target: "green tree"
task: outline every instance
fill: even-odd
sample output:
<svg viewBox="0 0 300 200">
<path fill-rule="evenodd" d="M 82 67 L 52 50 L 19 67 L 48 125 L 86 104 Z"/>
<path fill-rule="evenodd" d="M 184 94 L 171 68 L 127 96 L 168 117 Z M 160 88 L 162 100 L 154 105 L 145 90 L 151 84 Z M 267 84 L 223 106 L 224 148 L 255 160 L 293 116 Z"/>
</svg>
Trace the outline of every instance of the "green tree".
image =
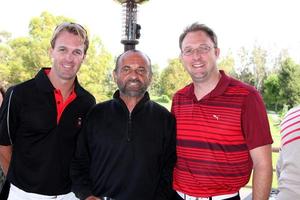
<svg viewBox="0 0 300 200">
<path fill-rule="evenodd" d="M 239 67 L 233 75 L 240 80 L 244 82 L 254 86 L 261 92 L 263 92 L 263 82 L 265 79 L 267 75 L 266 65 L 267 61 L 267 54 L 266 50 L 265 50 L 259 46 L 254 46 L 254 47 L 251 52 L 250 52 L 243 47 L 239 50 L 238 54 L 240 61 L 240 66 Z"/>
<path fill-rule="evenodd" d="M 263 90 L 263 82 L 267 75 L 266 69 L 266 65 L 267 59 L 266 60 L 267 54 L 267 52 L 259 46 L 255 46 L 252 52 L 251 58 L 250 58 L 252 66 L 253 66 L 254 84 L 256 85 L 254 85 L 261 93 Z"/>
<path fill-rule="evenodd" d="M 160 73 L 159 66 L 157 64 L 153 64 L 155 65 L 152 65 L 152 79 L 151 84 L 149 89 L 149 93 L 154 96 L 156 96 L 160 95 L 160 81 L 159 83 L 160 79 Z"/>
<path fill-rule="evenodd" d="M 1 73 L 5 74 L 5 78 L 7 85 L 11 85 L 16 84 L 33 77 L 41 67 L 50 66 L 50 60 L 49 56 L 48 51 L 50 47 L 50 41 L 52 33 L 56 25 L 64 21 L 73 21 L 70 19 L 65 17 L 59 16 L 54 16 L 47 12 L 43 12 L 39 17 L 35 17 L 30 21 L 29 26 L 29 33 L 27 37 L 10 38 L 10 35 L 3 31 L 2 37 L 6 38 L 3 45 L 7 47 L 0 49 L 1 53 L 5 52 L 5 61 L 0 60 L 0 75 Z M 8 68 L 8 70 L 4 70 L 4 67 Z"/>
<path fill-rule="evenodd" d="M 53 31 L 57 25 L 65 21 L 76 21 L 63 16 L 55 16 L 47 12 L 43 12 L 40 16 L 32 18 L 29 24 L 29 33 L 27 37 L 10 38 L 10 34 L 5 32 L 0 33 L 1 42 L 0 43 L 0 76 L 2 85 L 13 85 L 33 77 L 41 67 L 46 67 L 51 65 L 50 57 L 49 56 L 50 42 Z M 79 78 L 82 85 L 88 89 L 96 98 L 99 102 L 110 98 L 115 87 L 112 78 L 111 72 L 113 68 L 113 57 L 104 47 L 99 37 L 90 38 L 90 46 L 85 61 L 79 74 Z"/>
<path fill-rule="evenodd" d="M 278 92 L 279 98 L 280 96 L 279 104 L 281 108 L 285 105 L 286 105 L 290 108 L 300 103 L 300 68 L 299 64 L 297 64 L 290 58 L 284 59 L 281 63 L 279 71 L 278 78 L 280 84 L 280 88 Z"/>
<path fill-rule="evenodd" d="M 115 85 L 113 82 L 112 73 L 114 66 L 114 61 L 113 57 L 105 48 L 100 38 L 96 37 L 91 40 L 89 49 L 87 55 L 86 59 L 79 73 L 79 77 L 80 81 L 85 88 L 93 94 L 98 101 L 103 101 L 111 98 L 112 94 L 115 89 Z"/>
<path fill-rule="evenodd" d="M 8 80 L 7 82 L 7 77 L 9 77 L 10 73 L 10 69 L 8 67 L 8 63 L 10 59 L 12 52 L 6 42 L 5 44 L 3 39 L 1 43 L 0 41 L 0 85 L 4 87 L 7 87 L 9 84 Z"/>
<path fill-rule="evenodd" d="M 280 84 L 278 76 L 278 73 L 271 73 L 264 81 L 264 86 L 263 97 L 266 104 L 267 109 L 270 110 L 279 111 L 279 108 L 283 107 L 280 104 L 280 97 L 278 94 L 278 93 L 280 90 Z"/>
<path fill-rule="evenodd" d="M 235 61 L 233 56 L 231 52 L 229 52 L 226 56 L 219 61 L 218 65 L 219 69 L 223 70 L 228 74 L 234 74 L 235 70 L 234 68 L 235 64 Z"/>
<path fill-rule="evenodd" d="M 188 74 L 184 69 L 179 59 L 177 58 L 176 58 L 174 59 L 169 60 L 168 65 L 166 68 L 164 68 L 161 74 L 160 81 L 160 86 L 161 88 L 160 93 L 161 95 L 166 94 L 169 98 L 173 98 L 172 97 L 176 91 L 191 82 L 190 76 Z"/>
<path fill-rule="evenodd" d="M 251 85 L 255 85 L 255 78 L 253 74 L 253 70 L 251 64 L 251 59 L 250 61 L 251 56 L 248 50 L 244 47 L 242 47 L 238 52 L 239 61 L 239 65 L 236 69 L 232 74 L 233 76 L 242 81 Z"/>
</svg>

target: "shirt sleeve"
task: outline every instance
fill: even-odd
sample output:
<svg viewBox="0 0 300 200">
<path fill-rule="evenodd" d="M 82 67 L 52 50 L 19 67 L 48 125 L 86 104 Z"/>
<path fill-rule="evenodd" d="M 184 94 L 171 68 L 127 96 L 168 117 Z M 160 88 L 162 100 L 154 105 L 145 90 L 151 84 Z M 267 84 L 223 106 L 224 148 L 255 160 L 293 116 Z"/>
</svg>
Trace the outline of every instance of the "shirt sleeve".
<svg viewBox="0 0 300 200">
<path fill-rule="evenodd" d="M 176 127 L 175 118 L 172 114 L 166 126 L 166 128 L 167 136 L 164 150 L 164 154 L 162 168 L 162 173 L 159 184 L 158 189 L 156 200 L 161 200 L 170 199 L 173 194 L 172 184 L 173 176 L 173 172 L 174 166 L 176 162 Z"/>
<path fill-rule="evenodd" d="M 249 150 L 253 149 L 257 147 L 263 146 L 268 144 L 272 144 L 273 142 L 271 135 L 270 130 L 267 113 L 266 114 L 266 109 L 261 96 L 256 90 L 249 92 L 249 94 L 245 100 L 242 111 L 242 128 L 246 143 L 249 149 Z"/>
<path fill-rule="evenodd" d="M 3 103 L 0 109 L 0 145 L 6 146 L 11 145 L 14 143 L 15 136 L 18 125 L 18 115 L 19 111 L 18 107 L 21 106 L 17 104 L 18 99 L 16 96 L 13 88 L 9 88 L 6 93 L 4 98 Z"/>
</svg>

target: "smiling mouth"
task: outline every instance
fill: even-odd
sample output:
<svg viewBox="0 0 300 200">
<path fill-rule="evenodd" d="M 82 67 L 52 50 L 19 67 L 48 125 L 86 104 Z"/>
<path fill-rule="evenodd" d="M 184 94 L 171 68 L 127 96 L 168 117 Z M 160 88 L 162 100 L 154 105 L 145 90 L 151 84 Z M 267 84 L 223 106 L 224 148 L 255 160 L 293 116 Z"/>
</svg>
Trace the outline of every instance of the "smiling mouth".
<svg viewBox="0 0 300 200">
<path fill-rule="evenodd" d="M 68 69 L 72 68 L 72 66 L 70 65 L 62 65 L 62 67 Z"/>
<path fill-rule="evenodd" d="M 196 68 L 200 68 L 204 67 L 204 64 L 193 64 L 192 66 Z"/>
</svg>

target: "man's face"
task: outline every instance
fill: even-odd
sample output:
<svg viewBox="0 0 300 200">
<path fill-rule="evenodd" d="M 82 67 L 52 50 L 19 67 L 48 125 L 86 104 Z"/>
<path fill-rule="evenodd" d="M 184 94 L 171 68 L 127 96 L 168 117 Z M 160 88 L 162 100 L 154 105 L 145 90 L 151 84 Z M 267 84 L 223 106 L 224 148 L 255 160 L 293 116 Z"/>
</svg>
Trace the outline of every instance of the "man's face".
<svg viewBox="0 0 300 200">
<path fill-rule="evenodd" d="M 55 42 L 55 44 L 54 48 L 50 50 L 51 57 L 53 62 L 52 65 L 53 65 L 51 70 L 54 70 L 54 73 L 57 78 L 61 80 L 74 80 L 79 69 L 85 57 L 84 52 L 84 46 L 83 42 L 79 36 L 73 34 L 66 31 L 62 31 L 58 36 Z"/>
<path fill-rule="evenodd" d="M 213 73 L 217 71 L 216 63 L 219 55 L 219 49 L 214 47 L 214 43 L 212 41 L 206 33 L 202 31 L 192 32 L 188 33 L 182 42 L 182 51 L 180 57 L 183 64 L 185 68 L 188 72 L 193 80 L 193 82 L 199 83 L 207 81 L 211 78 Z"/>
<path fill-rule="evenodd" d="M 121 94 L 128 97 L 142 97 L 146 91 L 151 81 L 152 75 L 150 69 L 150 64 L 148 60 L 144 55 L 139 52 L 127 52 L 119 59 L 119 63 L 116 71 L 114 71 L 114 78 L 117 84 Z"/>
</svg>

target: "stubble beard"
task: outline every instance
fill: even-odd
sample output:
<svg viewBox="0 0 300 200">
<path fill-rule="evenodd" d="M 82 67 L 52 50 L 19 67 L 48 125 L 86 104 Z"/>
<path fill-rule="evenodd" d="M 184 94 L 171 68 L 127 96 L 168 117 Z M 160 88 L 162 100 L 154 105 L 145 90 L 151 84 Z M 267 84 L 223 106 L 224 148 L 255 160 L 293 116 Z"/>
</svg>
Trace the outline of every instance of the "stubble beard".
<svg viewBox="0 0 300 200">
<path fill-rule="evenodd" d="M 124 85 L 123 83 L 118 81 L 118 83 L 117 84 L 120 91 L 120 92 L 129 97 L 140 97 L 144 96 L 144 95 L 147 90 L 148 85 L 146 83 L 144 84 L 137 80 L 135 81 L 127 81 Z M 131 82 L 138 82 L 139 86 L 139 88 L 137 89 L 131 89 L 129 85 L 130 83 Z"/>
</svg>

